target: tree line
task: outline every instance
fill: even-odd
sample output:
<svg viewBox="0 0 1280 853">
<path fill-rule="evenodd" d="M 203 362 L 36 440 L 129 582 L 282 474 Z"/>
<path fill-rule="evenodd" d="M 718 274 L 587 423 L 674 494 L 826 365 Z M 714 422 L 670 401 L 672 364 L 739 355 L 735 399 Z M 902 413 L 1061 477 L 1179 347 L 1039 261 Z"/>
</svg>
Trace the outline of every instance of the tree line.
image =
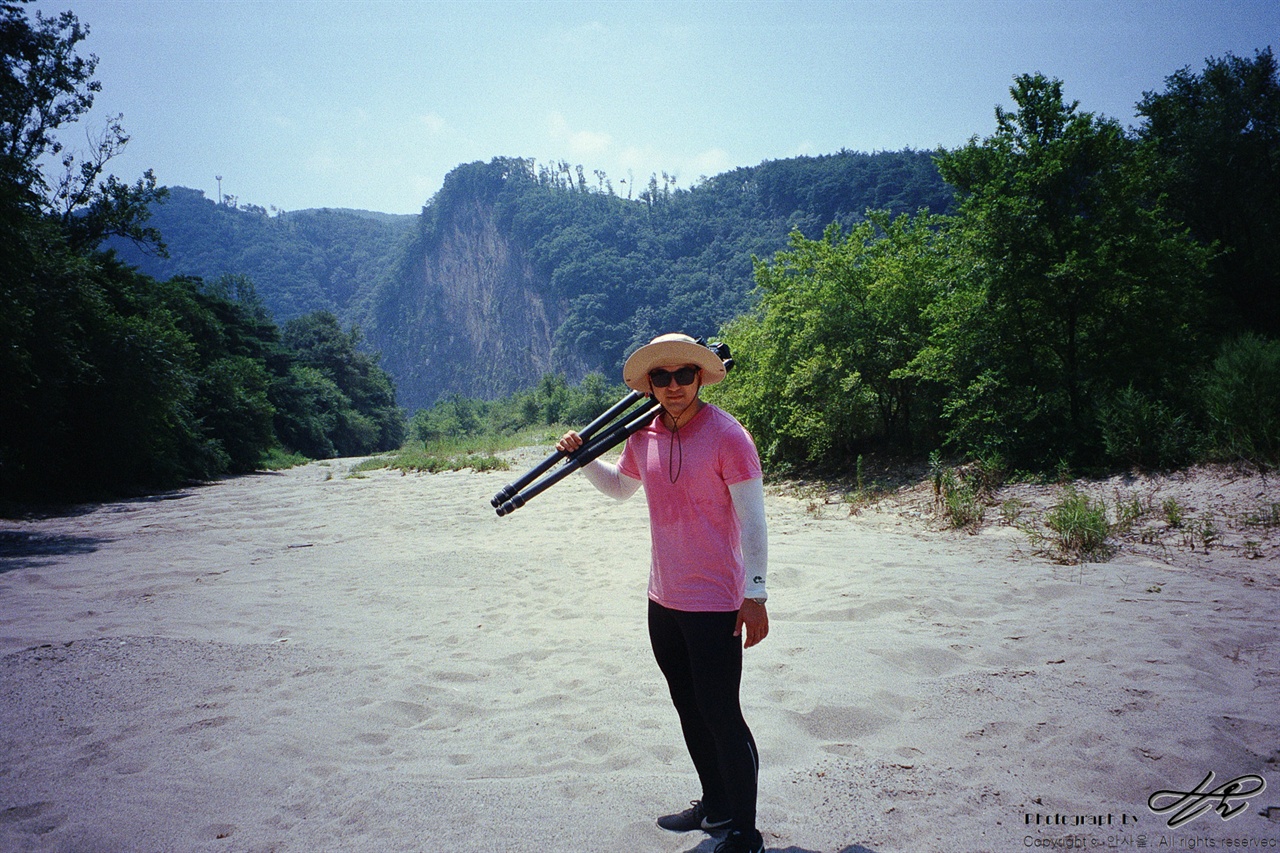
<svg viewBox="0 0 1280 853">
<path fill-rule="evenodd" d="M 711 397 L 737 412 L 773 463 L 847 466 L 863 452 L 884 451 L 916 455 L 935 448 L 1030 470 L 1116 466 L 1170 467 L 1205 458 L 1280 464 L 1280 90 L 1276 64 L 1269 47 L 1251 58 L 1210 59 L 1201 74 L 1185 69 L 1168 78 L 1166 91 L 1146 93 L 1137 108 L 1142 124 L 1131 132 L 1064 99 L 1061 81 L 1030 74 L 1015 79 L 1012 110 L 997 109 L 994 133 L 937 156 L 938 167 L 960 199 L 955 215 L 877 213 L 849 229 L 834 225 L 816 240 L 796 232 L 788 249 L 756 264 L 758 306 L 723 329 L 739 368 Z"/>
<path fill-rule="evenodd" d="M 344 331 L 332 312 L 307 313 L 278 328 L 247 278 L 231 275 L 209 282 L 189 276 L 158 280 L 138 272 L 101 247 L 108 238 L 126 239 L 164 254 L 162 237 L 148 222 L 150 207 L 166 195 L 150 172 L 130 185 L 105 170 L 129 139 L 116 117 L 86 155 L 65 151 L 57 132 L 89 112 L 100 86 L 92 78 L 97 60 L 74 52 L 87 33 L 72 13 L 29 19 L 20 3 L 0 2 L 0 258 L 0 372 L 7 386 L 0 398 L 0 500 L 67 499 L 145 490 L 259 468 L 270 451 L 287 449 L 315 457 L 358 454 L 398 447 L 406 430 L 390 379 L 361 348 L 357 330 Z M 48 173 L 45 163 L 60 162 L 62 173 Z"/>
<path fill-rule="evenodd" d="M 578 383 L 572 385 L 561 374 L 545 374 L 534 387 L 493 400 L 466 397 L 460 394 L 451 395 L 428 408 L 418 410 L 409 421 L 410 438 L 430 444 L 468 438 L 513 435 L 534 427 L 560 427 L 566 424 L 586 424 L 630 392 L 622 382 L 611 382 L 600 373 L 591 372 Z"/>
</svg>

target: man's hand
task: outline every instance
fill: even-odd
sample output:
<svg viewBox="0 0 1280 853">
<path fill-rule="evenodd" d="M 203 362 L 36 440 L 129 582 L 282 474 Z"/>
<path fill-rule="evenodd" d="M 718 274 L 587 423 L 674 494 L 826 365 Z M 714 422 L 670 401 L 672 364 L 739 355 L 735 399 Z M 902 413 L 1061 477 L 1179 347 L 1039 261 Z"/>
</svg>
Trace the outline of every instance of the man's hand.
<svg viewBox="0 0 1280 853">
<path fill-rule="evenodd" d="M 768 635 L 769 625 L 767 610 L 765 604 L 751 599 L 745 599 L 742 604 L 738 613 L 734 636 L 741 636 L 745 627 L 746 631 L 745 648 L 749 648 L 759 643 Z"/>
<path fill-rule="evenodd" d="M 583 440 L 576 431 L 569 431 L 557 442 L 556 447 L 560 452 L 571 453 L 579 449 L 584 444 Z"/>
</svg>

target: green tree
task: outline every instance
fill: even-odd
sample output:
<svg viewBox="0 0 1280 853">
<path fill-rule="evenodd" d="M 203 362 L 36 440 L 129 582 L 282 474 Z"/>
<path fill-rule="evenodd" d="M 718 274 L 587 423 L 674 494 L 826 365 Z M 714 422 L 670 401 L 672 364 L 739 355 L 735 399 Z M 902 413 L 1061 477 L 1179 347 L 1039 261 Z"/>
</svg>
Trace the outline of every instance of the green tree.
<svg viewBox="0 0 1280 853">
<path fill-rule="evenodd" d="M 570 403 L 571 396 L 568 384 L 565 377 L 561 374 L 545 374 L 536 387 L 535 394 L 540 406 L 540 413 L 542 422 L 549 425 L 564 423 Z"/>
<path fill-rule="evenodd" d="M 407 432 L 403 414 L 396 405 L 394 388 L 389 377 L 376 363 L 376 358 L 359 350 L 360 334 L 356 328 L 344 333 L 336 316 L 329 312 L 320 311 L 291 320 L 284 328 L 283 343 L 301 365 L 317 370 L 335 386 L 345 402 L 333 413 L 334 425 L 331 437 L 336 451 L 342 455 L 360 455 L 397 448 L 403 441 Z"/>
<path fill-rule="evenodd" d="M 0 2 L 0 168 L 6 187 L 21 192 L 20 202 L 36 209 L 52 189 L 41 168 L 41 160 L 46 154 L 56 156 L 63 150 L 55 132 L 65 124 L 73 122 L 90 109 L 101 84 L 91 79 L 97 63 L 96 57 L 80 57 L 74 50 L 88 33 L 70 11 L 53 18 L 46 18 L 37 10 L 34 26 L 19 3 Z"/>
<path fill-rule="evenodd" d="M 573 390 L 570 403 L 565 412 L 565 422 L 581 426 L 587 424 L 628 393 L 628 389 L 621 383 L 609 383 L 603 374 L 595 371 L 587 374 Z"/>
<path fill-rule="evenodd" d="M 278 441 L 272 427 L 275 410 L 270 398 L 272 377 L 288 370 L 289 358 L 281 348 L 279 331 L 263 308 L 250 279 L 230 276 L 208 283 L 196 278 L 175 278 L 165 282 L 147 282 L 146 291 L 191 343 L 191 351 L 185 365 L 193 378 L 195 396 L 187 405 L 191 417 L 222 460 L 221 469 L 238 473 L 254 470 L 260 463 L 264 452 Z"/>
<path fill-rule="evenodd" d="M 430 442 L 448 438 L 459 438 L 475 435 L 481 432 L 484 427 L 483 417 L 485 406 L 481 401 L 473 400 L 455 394 L 437 403 L 429 410 L 418 410 L 411 423 L 411 436 L 419 441 Z"/>
<path fill-rule="evenodd" d="M 69 252 L 49 220 L 31 219 L 18 235 L 29 239 L 41 233 L 51 238 L 2 292 L 15 321 L 6 328 L 5 357 L 14 368 L 5 394 L 0 396 L 0 493 L 24 497 L 87 495 L 171 485 L 189 478 L 203 478 L 224 472 L 229 460 L 201 424 L 195 390 L 199 382 L 200 354 L 182 318 L 190 313 L 189 297 L 180 287 L 166 288 L 100 256 L 86 257 Z"/>
<path fill-rule="evenodd" d="M 228 470 L 235 473 L 251 472 L 259 467 L 265 450 L 274 443 L 273 421 L 274 409 L 268 399 L 269 378 L 263 363 L 243 356 L 233 356 L 214 360 L 202 371 L 197 388 L 195 403 L 202 416 L 202 427 L 226 455 Z"/>
<path fill-rule="evenodd" d="M 1232 56 L 1209 59 L 1199 75 L 1185 67 L 1167 78 L 1164 92 L 1145 92 L 1136 110 L 1144 119 L 1137 133 L 1167 193 L 1171 210 L 1189 226 L 1196 237 L 1221 249 L 1212 262 L 1213 283 L 1221 329 L 1241 328 L 1280 338 L 1280 71 L 1270 47 L 1249 59 Z"/>
<path fill-rule="evenodd" d="M 829 464 L 846 464 L 862 450 L 885 444 L 908 451 L 932 430 L 932 390 L 911 367 L 931 332 L 923 316 L 948 276 L 938 217 L 891 217 L 880 211 L 845 235 L 837 225 L 830 226 L 821 240 L 812 241 L 795 232 L 790 250 L 778 253 L 772 264 L 758 263 L 756 278 L 761 297 L 757 311 L 728 324 L 723 334 L 738 360 L 732 381 L 708 393 L 738 413 L 772 461 L 817 461 Z"/>
<path fill-rule="evenodd" d="M 189 365 L 194 346 L 150 289 L 151 281 L 89 250 L 103 233 L 141 228 L 141 209 L 159 196 L 133 196 L 119 181 L 94 184 L 118 146 L 108 141 L 120 126 L 114 121 L 86 169 L 62 146 L 57 133 L 89 110 L 100 84 L 91 79 L 97 59 L 75 53 L 86 33 L 72 13 L 29 19 L 20 3 L 0 2 L 0 278 L 0 375 L 5 375 L 5 394 L 0 395 L 0 493 L 10 497 L 85 495 L 164 484 L 218 470 L 219 459 L 191 414 L 193 378 Z M 60 158 L 67 174 L 51 181 L 43 171 L 46 158 Z M 113 187 L 114 200 L 104 196 L 104 186 Z"/>
<path fill-rule="evenodd" d="M 76 249 L 93 249 L 112 234 L 164 250 L 158 232 L 144 224 L 150 215 L 149 206 L 164 199 L 166 193 L 150 170 L 132 186 L 105 172 L 109 161 L 122 152 L 129 139 L 118 116 L 109 119 L 87 154 L 78 156 L 65 148 L 56 133 L 64 126 L 77 121 L 90 110 L 102 84 L 92 78 L 98 58 L 78 56 L 76 48 L 89 32 L 70 11 L 47 19 L 38 10 L 32 23 L 19 3 L 0 2 L 0 176 L 7 203 L 32 213 L 55 217 L 61 222 L 67 241 Z M 59 158 L 63 174 L 51 182 L 42 168 L 45 157 Z"/>
<path fill-rule="evenodd" d="M 919 360 L 926 374 L 952 388 L 944 410 L 953 443 L 970 452 L 1000 451 L 1016 462 L 1051 466 L 1058 458 L 1095 459 L 1100 454 L 1096 405 L 1129 385 L 1160 398 L 1199 360 L 1203 349 L 1195 326 L 1208 252 L 1188 238 L 1162 209 L 1146 178 L 1136 146 L 1113 120 L 1080 111 L 1062 98 L 1062 82 L 1031 74 L 1017 78 L 1011 92 L 1017 110 L 997 109 L 995 135 L 939 156 L 939 169 L 960 195 L 957 251 L 971 264 L 930 314 L 936 328 L 932 348 Z"/>
</svg>

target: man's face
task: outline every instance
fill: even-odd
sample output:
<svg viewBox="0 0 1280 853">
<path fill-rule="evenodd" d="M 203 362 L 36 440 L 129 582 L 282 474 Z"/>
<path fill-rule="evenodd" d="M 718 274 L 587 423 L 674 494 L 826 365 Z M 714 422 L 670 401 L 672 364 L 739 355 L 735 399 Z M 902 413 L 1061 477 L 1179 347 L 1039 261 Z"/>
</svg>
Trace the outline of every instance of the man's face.
<svg viewBox="0 0 1280 853">
<path fill-rule="evenodd" d="M 649 376 L 654 395 L 666 411 L 677 417 L 697 400 L 701 382 L 700 369 L 694 365 L 682 364 L 662 365 L 650 371 Z M 665 386 L 658 384 L 664 380 L 668 381 Z M 688 384 L 680 384 L 681 379 L 686 380 Z"/>
</svg>

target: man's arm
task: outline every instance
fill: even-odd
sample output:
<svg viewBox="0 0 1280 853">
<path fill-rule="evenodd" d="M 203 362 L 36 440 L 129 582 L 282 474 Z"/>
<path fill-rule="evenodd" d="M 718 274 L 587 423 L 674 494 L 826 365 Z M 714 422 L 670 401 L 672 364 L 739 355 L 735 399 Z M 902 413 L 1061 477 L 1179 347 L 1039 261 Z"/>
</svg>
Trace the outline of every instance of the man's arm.
<svg viewBox="0 0 1280 853">
<path fill-rule="evenodd" d="M 640 481 L 622 473 L 618 466 L 596 459 L 581 468 L 582 472 L 599 491 L 618 500 L 623 500 L 632 496 L 639 489 Z M 572 430 L 561 438 L 555 447 L 562 452 L 572 453 L 582 446 L 583 442 L 580 436 Z"/>
<path fill-rule="evenodd" d="M 768 634 L 769 626 L 766 606 L 767 534 L 764 506 L 763 480 L 756 478 L 728 486 L 741 531 L 741 545 L 746 576 L 745 599 L 738 615 L 735 637 L 745 628 L 747 632 L 745 646 L 749 648 L 763 640 Z"/>
</svg>

